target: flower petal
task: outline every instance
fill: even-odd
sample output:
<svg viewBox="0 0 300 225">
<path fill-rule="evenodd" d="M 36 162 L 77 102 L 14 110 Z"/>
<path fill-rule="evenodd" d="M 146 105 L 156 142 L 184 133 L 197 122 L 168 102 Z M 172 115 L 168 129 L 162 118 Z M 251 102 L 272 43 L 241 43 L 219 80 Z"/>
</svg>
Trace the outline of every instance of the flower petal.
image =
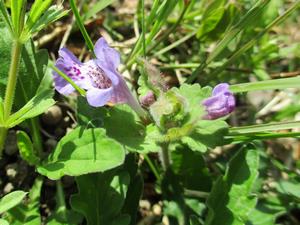
<svg viewBox="0 0 300 225">
<path fill-rule="evenodd" d="M 86 93 L 87 100 L 90 105 L 95 107 L 99 107 L 103 106 L 109 102 L 112 96 L 112 92 L 113 90 L 112 88 L 102 89 L 94 88 L 90 88 Z"/>
<path fill-rule="evenodd" d="M 229 113 L 230 113 L 235 109 L 235 105 L 236 105 L 235 99 L 232 93 L 228 93 L 227 106 Z"/>
<path fill-rule="evenodd" d="M 59 57 L 56 62 L 55 66 L 73 80 L 75 84 L 84 89 L 87 89 L 92 86 L 92 83 L 90 78 L 86 72 L 85 66 L 67 49 L 66 48 L 62 48 L 59 52 Z M 75 91 L 71 84 L 70 84 L 58 74 L 57 73 L 53 71 L 53 73 L 55 85 L 56 90 L 60 93 L 64 95 L 68 95 Z"/>
<path fill-rule="evenodd" d="M 72 85 L 65 80 L 65 79 L 60 76 L 55 72 L 53 72 L 54 82 L 55 88 L 59 93 L 64 95 L 68 95 L 74 92 L 75 90 Z"/>
<path fill-rule="evenodd" d="M 203 101 L 203 103 L 206 107 L 209 112 L 221 109 L 222 108 L 226 107 L 227 97 L 223 94 L 219 94 L 221 95 L 214 96 L 207 99 Z"/>
<path fill-rule="evenodd" d="M 113 85 L 117 85 L 119 84 L 119 80 L 122 79 L 121 75 L 117 72 L 115 68 L 113 68 L 102 61 L 98 59 L 94 60 L 94 63 L 98 65 L 97 66 L 101 68 L 106 76 L 111 80 L 112 84 Z"/>
<path fill-rule="evenodd" d="M 82 64 L 73 53 L 66 48 L 62 48 L 59 50 L 59 54 L 60 58 L 62 58 L 65 63 L 75 63 L 80 65 Z"/>
<path fill-rule="evenodd" d="M 229 92 L 229 85 L 226 83 L 222 83 L 218 84 L 218 85 L 214 87 L 212 94 L 214 96 L 221 93 Z"/>
<path fill-rule="evenodd" d="M 207 115 L 204 116 L 205 119 L 216 119 L 227 115 L 233 111 L 235 107 L 235 99 L 233 94 L 229 89 L 229 85 L 225 83 L 220 83 L 222 84 L 217 85 L 213 90 L 212 96 L 204 100 L 202 103 L 204 105 L 207 112 Z"/>
<path fill-rule="evenodd" d="M 119 52 L 109 46 L 106 41 L 102 36 L 96 43 L 95 46 L 94 51 L 97 58 L 98 59 L 103 63 L 110 67 L 111 67 L 114 69 L 116 69 L 120 63 L 120 57 Z"/>
</svg>

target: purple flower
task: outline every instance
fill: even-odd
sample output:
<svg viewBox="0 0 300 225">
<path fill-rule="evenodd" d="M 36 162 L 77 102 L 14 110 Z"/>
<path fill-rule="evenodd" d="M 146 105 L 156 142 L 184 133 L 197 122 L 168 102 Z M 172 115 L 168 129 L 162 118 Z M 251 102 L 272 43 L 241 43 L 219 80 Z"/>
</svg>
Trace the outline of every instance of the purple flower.
<svg viewBox="0 0 300 225">
<path fill-rule="evenodd" d="M 68 49 L 64 48 L 59 50 L 59 57 L 56 62 L 55 66 L 73 80 L 75 84 L 81 88 L 86 90 L 86 97 L 89 104 L 95 107 L 100 107 L 110 103 L 114 104 L 123 103 L 127 103 L 140 115 L 144 113 L 139 104 L 132 95 L 121 75 L 117 72 L 117 68 L 120 63 L 120 57 L 119 53 L 108 45 L 104 38 L 101 38 L 96 42 L 94 51 L 97 58 L 92 59 L 85 63 L 80 62 Z M 76 91 L 73 86 L 55 72 L 53 72 L 56 91 L 64 95 L 68 95 Z"/>
<path fill-rule="evenodd" d="M 205 119 L 209 119 L 210 120 L 219 118 L 227 115 L 232 112 L 235 108 L 235 99 L 232 92 L 230 92 L 228 83 L 223 83 L 216 85 L 212 92 L 212 96 L 206 99 L 201 103 L 206 107 L 207 115 L 204 116 Z"/>
</svg>

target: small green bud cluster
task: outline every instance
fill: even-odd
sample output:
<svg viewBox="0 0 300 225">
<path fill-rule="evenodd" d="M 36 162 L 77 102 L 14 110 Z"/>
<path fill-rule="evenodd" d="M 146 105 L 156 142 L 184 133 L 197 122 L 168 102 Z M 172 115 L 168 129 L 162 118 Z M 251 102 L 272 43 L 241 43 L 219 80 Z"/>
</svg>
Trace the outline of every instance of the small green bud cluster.
<svg viewBox="0 0 300 225">
<path fill-rule="evenodd" d="M 180 95 L 173 90 L 170 90 L 165 93 L 162 93 L 161 95 L 156 102 L 152 104 L 150 108 L 150 112 L 157 126 L 164 131 L 174 127 L 181 127 L 183 124 L 188 114 L 187 111 L 187 101 Z"/>
</svg>

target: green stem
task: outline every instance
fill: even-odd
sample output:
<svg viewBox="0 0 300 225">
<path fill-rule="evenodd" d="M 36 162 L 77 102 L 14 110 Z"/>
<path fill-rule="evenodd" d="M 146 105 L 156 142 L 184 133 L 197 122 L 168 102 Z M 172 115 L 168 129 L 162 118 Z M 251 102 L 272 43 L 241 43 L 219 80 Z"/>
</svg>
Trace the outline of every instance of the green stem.
<svg viewBox="0 0 300 225">
<path fill-rule="evenodd" d="M 32 133 L 32 136 L 34 147 L 35 152 L 38 157 L 41 158 L 43 150 L 42 138 L 41 135 L 39 127 L 39 123 L 37 119 L 38 118 L 31 118 L 30 121 Z"/>
<path fill-rule="evenodd" d="M 6 121 L 9 117 L 10 116 L 13 104 L 16 86 L 18 74 L 21 55 L 22 47 L 24 45 L 17 40 L 14 40 L 13 43 L 12 47 L 11 62 L 9 70 L 7 86 L 5 94 L 4 103 L 4 111 L 3 120 Z M 7 128 L 3 127 L 1 127 L 0 132 L 0 155 L 1 157 L 4 146 L 7 133 Z"/>
<path fill-rule="evenodd" d="M 4 127 L 1 127 L 0 130 L 0 159 L 2 156 L 2 152 L 4 147 L 7 134 L 8 129 Z"/>
<path fill-rule="evenodd" d="M 159 173 L 157 169 L 153 163 L 152 164 L 152 160 L 147 156 L 149 155 L 145 155 L 143 156 L 146 161 L 148 164 L 150 168 L 157 180 L 160 180 L 161 178 Z"/>
<path fill-rule="evenodd" d="M 57 212 L 62 214 L 61 215 L 64 220 L 64 222 L 67 222 L 67 209 L 65 199 L 65 197 L 62 184 L 60 180 L 59 179 L 56 183 L 57 193 L 57 198 L 58 204 L 57 202 L 58 208 Z"/>
<path fill-rule="evenodd" d="M 166 143 L 162 143 L 161 146 L 161 151 L 162 165 L 165 172 L 170 166 L 170 159 L 168 145 L 170 144 Z"/>
<path fill-rule="evenodd" d="M 22 46 L 23 46 L 19 41 L 15 40 L 13 44 L 12 50 L 12 54 L 10 67 L 8 76 L 8 80 L 4 101 L 4 120 L 8 119 L 9 115 L 10 116 L 13 104 L 14 97 L 17 80 L 19 68 Z"/>
<path fill-rule="evenodd" d="M 145 11 L 144 0 L 141 1 L 142 7 L 142 36 L 143 44 L 142 42 L 143 52 L 143 56 L 146 57 L 146 43 L 145 34 L 146 30 L 145 23 Z"/>
<path fill-rule="evenodd" d="M 197 190 L 184 189 L 184 195 L 187 197 L 194 198 L 198 198 L 203 199 L 204 197 L 204 199 L 208 198 L 209 194 L 208 192 L 196 191 Z"/>
</svg>

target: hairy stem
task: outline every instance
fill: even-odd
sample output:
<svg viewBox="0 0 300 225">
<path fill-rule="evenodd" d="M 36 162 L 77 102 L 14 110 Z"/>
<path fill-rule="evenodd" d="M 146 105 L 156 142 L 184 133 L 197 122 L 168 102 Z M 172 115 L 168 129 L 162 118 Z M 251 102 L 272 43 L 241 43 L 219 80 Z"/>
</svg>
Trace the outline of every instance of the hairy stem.
<svg viewBox="0 0 300 225">
<path fill-rule="evenodd" d="M 9 117 L 10 116 L 13 104 L 16 86 L 19 68 L 21 53 L 23 44 L 18 41 L 19 40 L 14 40 L 12 47 L 11 62 L 9 70 L 7 86 L 5 94 L 4 103 L 4 111 L 3 120 L 6 121 Z M 6 137 L 7 133 L 7 128 L 3 127 L 1 127 L 0 132 L 0 157 L 1 155 L 3 150 Z"/>
</svg>

